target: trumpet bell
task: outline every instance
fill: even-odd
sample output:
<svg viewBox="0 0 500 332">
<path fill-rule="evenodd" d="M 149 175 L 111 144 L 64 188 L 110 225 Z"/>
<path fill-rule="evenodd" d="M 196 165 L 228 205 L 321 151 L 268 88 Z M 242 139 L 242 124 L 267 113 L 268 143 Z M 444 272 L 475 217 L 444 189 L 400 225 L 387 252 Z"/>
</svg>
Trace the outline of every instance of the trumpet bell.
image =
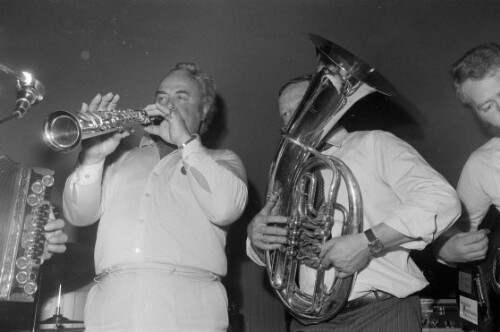
<svg viewBox="0 0 500 332">
<path fill-rule="evenodd" d="M 45 143 L 53 150 L 57 152 L 66 152 L 75 149 L 78 145 L 82 138 L 82 132 L 77 118 L 72 113 L 64 111 L 56 111 L 47 117 L 44 123 L 44 135 L 43 135 Z"/>
</svg>

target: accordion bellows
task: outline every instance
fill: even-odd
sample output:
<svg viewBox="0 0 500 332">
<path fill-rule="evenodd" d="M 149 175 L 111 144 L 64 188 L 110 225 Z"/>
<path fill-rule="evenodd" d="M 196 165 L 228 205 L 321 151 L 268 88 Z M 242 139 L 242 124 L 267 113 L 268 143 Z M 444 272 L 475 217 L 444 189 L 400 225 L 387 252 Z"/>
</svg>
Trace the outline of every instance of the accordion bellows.
<svg viewBox="0 0 500 332">
<path fill-rule="evenodd" d="M 50 190 L 54 182 L 53 171 L 42 168 L 31 167 L 21 163 L 16 163 L 4 155 L 0 155 L 0 301 L 27 302 L 34 302 L 39 283 L 40 269 L 45 240 L 44 227 L 47 222 L 51 210 L 50 197 Z"/>
</svg>

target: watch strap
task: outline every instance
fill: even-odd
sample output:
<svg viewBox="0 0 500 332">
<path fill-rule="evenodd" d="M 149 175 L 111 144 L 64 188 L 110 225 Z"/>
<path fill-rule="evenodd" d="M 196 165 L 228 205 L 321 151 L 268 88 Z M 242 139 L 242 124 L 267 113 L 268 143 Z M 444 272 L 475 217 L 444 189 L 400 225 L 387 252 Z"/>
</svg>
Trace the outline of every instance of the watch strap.
<svg viewBox="0 0 500 332">
<path fill-rule="evenodd" d="M 194 140 L 200 137 L 199 136 L 197 133 L 195 133 L 191 135 L 189 139 L 184 142 L 180 147 L 181 149 L 185 148 L 185 146 Z"/>
<path fill-rule="evenodd" d="M 364 231 L 364 233 L 368 240 L 369 241 L 369 245 L 377 240 L 377 238 L 371 229 L 368 229 Z"/>
<path fill-rule="evenodd" d="M 367 238 L 369 242 L 368 244 L 368 248 L 371 254 L 376 255 L 381 252 L 384 248 L 384 246 L 381 240 L 377 238 L 371 229 L 367 229 L 364 233 Z"/>
</svg>

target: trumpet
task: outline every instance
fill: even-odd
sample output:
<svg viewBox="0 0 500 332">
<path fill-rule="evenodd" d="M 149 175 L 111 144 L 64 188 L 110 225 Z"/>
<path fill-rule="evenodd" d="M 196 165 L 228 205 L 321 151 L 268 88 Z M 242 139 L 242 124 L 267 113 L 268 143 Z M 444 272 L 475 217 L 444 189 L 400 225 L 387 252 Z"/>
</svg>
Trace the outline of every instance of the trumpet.
<svg viewBox="0 0 500 332">
<path fill-rule="evenodd" d="M 57 111 L 52 113 L 45 119 L 43 127 L 43 137 L 46 144 L 53 150 L 57 152 L 71 152 L 80 144 L 81 140 L 114 132 L 121 132 L 131 130 L 134 125 L 141 125 L 145 126 L 161 122 L 165 118 L 162 116 L 150 116 L 143 110 L 136 110 L 128 109 L 126 110 L 112 110 L 74 114 L 66 111 Z"/>
</svg>

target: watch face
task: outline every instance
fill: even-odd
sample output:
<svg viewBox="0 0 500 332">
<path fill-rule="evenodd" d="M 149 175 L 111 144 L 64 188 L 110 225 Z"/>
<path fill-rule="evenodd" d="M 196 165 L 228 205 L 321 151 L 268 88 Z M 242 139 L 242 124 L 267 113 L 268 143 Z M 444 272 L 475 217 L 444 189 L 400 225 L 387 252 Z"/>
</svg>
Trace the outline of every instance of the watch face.
<svg viewBox="0 0 500 332">
<path fill-rule="evenodd" d="M 376 254 L 380 252 L 384 247 L 384 246 L 381 240 L 376 237 L 373 233 L 371 229 L 369 229 L 364 232 L 369 242 L 368 244 L 368 248 L 371 254 Z"/>
<path fill-rule="evenodd" d="M 370 252 L 375 254 L 380 252 L 383 248 L 383 243 L 377 238 L 376 240 L 371 243 L 370 244 Z"/>
</svg>

